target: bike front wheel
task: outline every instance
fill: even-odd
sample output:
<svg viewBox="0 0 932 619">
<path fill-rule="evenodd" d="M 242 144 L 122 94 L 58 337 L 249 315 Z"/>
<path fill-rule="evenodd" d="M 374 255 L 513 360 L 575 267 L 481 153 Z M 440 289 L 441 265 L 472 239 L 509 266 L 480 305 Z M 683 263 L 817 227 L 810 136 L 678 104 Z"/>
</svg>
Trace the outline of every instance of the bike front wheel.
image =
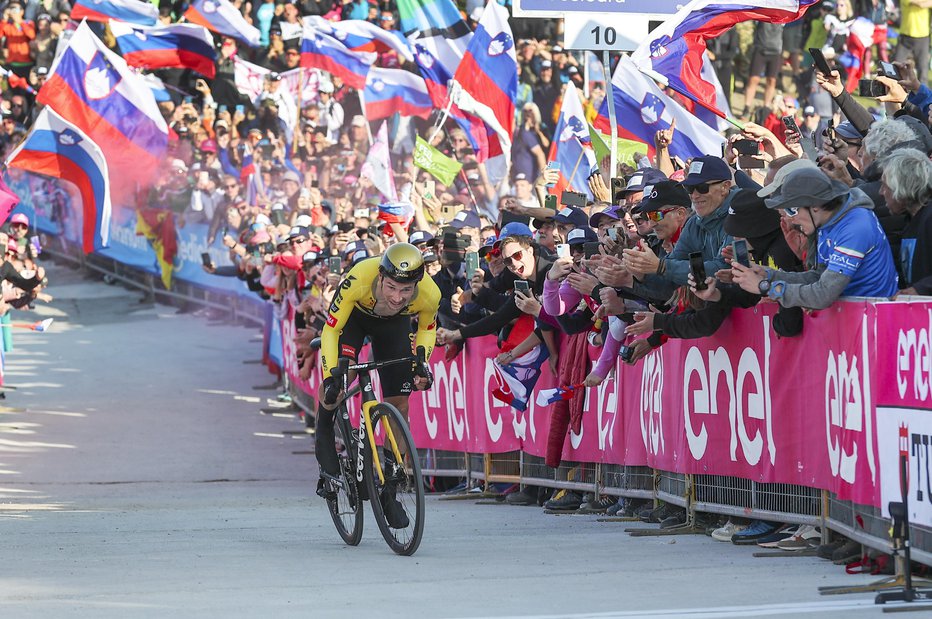
<svg viewBox="0 0 932 619">
<path fill-rule="evenodd" d="M 327 499 L 328 509 L 339 534 L 346 544 L 354 546 L 359 544 L 362 538 L 364 518 L 363 513 L 363 500 L 359 493 L 363 485 L 357 482 L 355 461 L 352 457 L 352 436 L 344 437 L 343 426 L 336 417 L 340 414 L 338 410 L 334 420 L 334 431 L 337 453 L 340 466 L 340 483 L 326 482 L 329 492 Z"/>
<path fill-rule="evenodd" d="M 372 427 L 369 431 L 384 438 L 384 447 L 380 448 L 377 460 L 366 448 L 366 464 L 365 477 L 375 519 L 384 538 L 394 552 L 407 557 L 415 553 L 422 539 L 425 517 L 425 497 L 418 455 L 408 425 L 396 407 L 386 403 L 378 403 L 371 409 Z M 389 423 L 397 451 L 403 456 L 403 462 L 397 462 L 390 444 L 386 427 Z M 381 466 L 382 474 L 381 479 L 377 467 Z"/>
</svg>

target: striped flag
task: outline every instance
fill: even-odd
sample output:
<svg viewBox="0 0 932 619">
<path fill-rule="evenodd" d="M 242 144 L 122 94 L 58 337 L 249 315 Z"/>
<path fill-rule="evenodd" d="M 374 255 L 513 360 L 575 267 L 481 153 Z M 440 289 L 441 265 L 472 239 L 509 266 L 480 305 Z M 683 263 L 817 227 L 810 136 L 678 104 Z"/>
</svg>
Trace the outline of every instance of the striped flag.
<svg viewBox="0 0 932 619">
<path fill-rule="evenodd" d="M 115 21 L 111 26 L 111 30 L 116 38 L 123 57 L 130 66 L 146 69 L 173 68 L 186 68 L 191 69 L 209 78 L 214 78 L 216 73 L 215 63 L 216 55 L 211 35 L 205 27 L 194 24 L 174 24 L 169 26 L 154 28 L 135 27 Z"/>
<path fill-rule="evenodd" d="M 559 197 L 566 188 L 585 193 L 591 198 L 593 197 L 588 186 L 588 180 L 594 170 L 599 168 L 578 91 L 573 83 L 568 83 L 563 98 L 559 117 L 547 161 L 556 161 L 559 165 L 559 180 L 549 192 Z"/>
<path fill-rule="evenodd" d="M 248 23 L 240 12 L 227 0 L 194 0 L 184 15 L 189 22 L 206 27 L 210 31 L 242 40 L 252 46 L 257 48 L 261 36 L 259 30 Z"/>
<path fill-rule="evenodd" d="M 152 3 L 141 0 L 74 0 L 70 16 L 72 20 L 77 21 L 84 19 L 95 22 L 123 22 L 145 26 L 154 26 L 158 20 L 158 9 Z"/>
<path fill-rule="evenodd" d="M 301 66 L 307 68 L 316 68 L 341 77 L 346 85 L 357 90 L 365 89 L 366 77 L 377 56 L 374 52 L 355 52 L 351 51 L 337 39 L 319 30 L 313 26 L 305 24 L 304 33 L 301 46 Z"/>
<path fill-rule="evenodd" d="M 427 119 L 434 109 L 427 87 L 423 78 L 413 73 L 404 70 L 372 67 L 368 73 L 364 95 L 366 117 L 371 121 L 383 119 L 397 113 L 403 116 L 416 116 Z"/>
<path fill-rule="evenodd" d="M 361 20 L 346 20 L 334 22 L 316 15 L 303 18 L 305 22 L 319 31 L 334 37 L 342 43 L 349 51 L 384 53 L 394 51 L 403 59 L 410 62 L 415 60 L 407 41 L 399 31 L 389 31 L 367 21 Z"/>
</svg>

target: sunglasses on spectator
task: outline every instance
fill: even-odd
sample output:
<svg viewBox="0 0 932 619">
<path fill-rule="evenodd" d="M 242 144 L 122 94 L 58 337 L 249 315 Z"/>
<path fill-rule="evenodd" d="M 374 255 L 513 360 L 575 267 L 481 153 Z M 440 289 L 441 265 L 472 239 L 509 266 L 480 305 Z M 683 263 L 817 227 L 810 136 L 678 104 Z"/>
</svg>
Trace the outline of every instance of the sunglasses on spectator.
<svg viewBox="0 0 932 619">
<path fill-rule="evenodd" d="M 509 256 L 503 256 L 504 261 L 509 261 L 513 263 L 517 263 L 521 261 L 523 257 L 523 250 L 520 250 Z"/>
<path fill-rule="evenodd" d="M 288 242 L 289 244 L 294 245 L 303 243 L 307 242 L 308 239 L 303 237 L 297 237 L 299 238 L 291 239 Z"/>
<path fill-rule="evenodd" d="M 704 195 L 709 193 L 711 186 L 721 184 L 725 180 L 715 181 L 715 182 L 699 184 L 688 188 L 689 193 L 691 194 L 694 192 Z"/>
<path fill-rule="evenodd" d="M 648 220 L 655 222 L 659 222 L 663 220 L 667 214 L 675 210 L 675 208 L 668 208 L 655 211 L 650 211 L 645 214 Z"/>
<path fill-rule="evenodd" d="M 13 228 L 28 228 L 28 226 L 27 224 L 19 223 L 15 223 L 11 224 L 12 229 Z"/>
</svg>

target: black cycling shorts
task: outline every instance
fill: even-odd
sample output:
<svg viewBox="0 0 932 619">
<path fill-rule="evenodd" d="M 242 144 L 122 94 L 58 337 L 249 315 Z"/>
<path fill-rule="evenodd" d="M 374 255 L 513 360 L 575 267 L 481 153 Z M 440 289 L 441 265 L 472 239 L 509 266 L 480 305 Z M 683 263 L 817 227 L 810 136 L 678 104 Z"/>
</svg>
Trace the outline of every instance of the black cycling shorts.
<svg viewBox="0 0 932 619">
<path fill-rule="evenodd" d="M 383 360 L 393 359 L 412 355 L 411 316 L 399 315 L 383 318 L 368 315 L 354 308 L 344 326 L 339 339 L 339 356 L 356 359 L 367 335 L 371 343 L 371 352 L 370 359 Z M 378 369 L 383 397 L 387 397 L 410 394 L 413 389 L 414 369 L 413 364 L 400 363 Z"/>
</svg>

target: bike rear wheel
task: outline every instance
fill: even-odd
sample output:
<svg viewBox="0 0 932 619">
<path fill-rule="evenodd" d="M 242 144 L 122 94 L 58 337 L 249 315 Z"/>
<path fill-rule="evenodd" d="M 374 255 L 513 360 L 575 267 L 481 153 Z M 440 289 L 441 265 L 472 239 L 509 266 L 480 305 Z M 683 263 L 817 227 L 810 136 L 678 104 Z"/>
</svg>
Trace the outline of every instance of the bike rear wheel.
<svg viewBox="0 0 932 619">
<path fill-rule="evenodd" d="M 327 502 L 328 509 L 339 534 L 346 544 L 355 546 L 359 544 L 362 538 L 364 518 L 363 513 L 363 500 L 360 495 L 361 486 L 355 476 L 355 460 L 352 456 L 352 436 L 344 437 L 342 425 L 337 417 L 341 414 L 338 410 L 334 420 L 334 432 L 338 458 L 340 465 L 340 485 L 329 480 L 325 482 L 330 493 Z"/>
<path fill-rule="evenodd" d="M 371 504 L 375 519 L 384 538 L 394 552 L 407 557 L 415 553 L 422 539 L 425 516 L 425 495 L 417 451 L 407 424 L 397 408 L 387 403 L 378 403 L 371 409 L 372 425 L 369 431 L 376 434 L 381 429 L 381 436 L 385 438 L 384 447 L 391 451 L 384 426 L 390 422 L 394 438 L 400 454 L 406 454 L 403 463 L 397 464 L 394 457 L 385 457 L 385 450 L 381 448 L 378 459 L 383 471 L 383 475 L 390 490 L 394 489 L 394 497 L 400 503 L 409 524 L 402 528 L 394 528 L 389 524 L 380 498 L 385 487 L 381 481 L 372 455 L 367 447 L 365 460 L 366 466 L 365 475 Z"/>
</svg>

